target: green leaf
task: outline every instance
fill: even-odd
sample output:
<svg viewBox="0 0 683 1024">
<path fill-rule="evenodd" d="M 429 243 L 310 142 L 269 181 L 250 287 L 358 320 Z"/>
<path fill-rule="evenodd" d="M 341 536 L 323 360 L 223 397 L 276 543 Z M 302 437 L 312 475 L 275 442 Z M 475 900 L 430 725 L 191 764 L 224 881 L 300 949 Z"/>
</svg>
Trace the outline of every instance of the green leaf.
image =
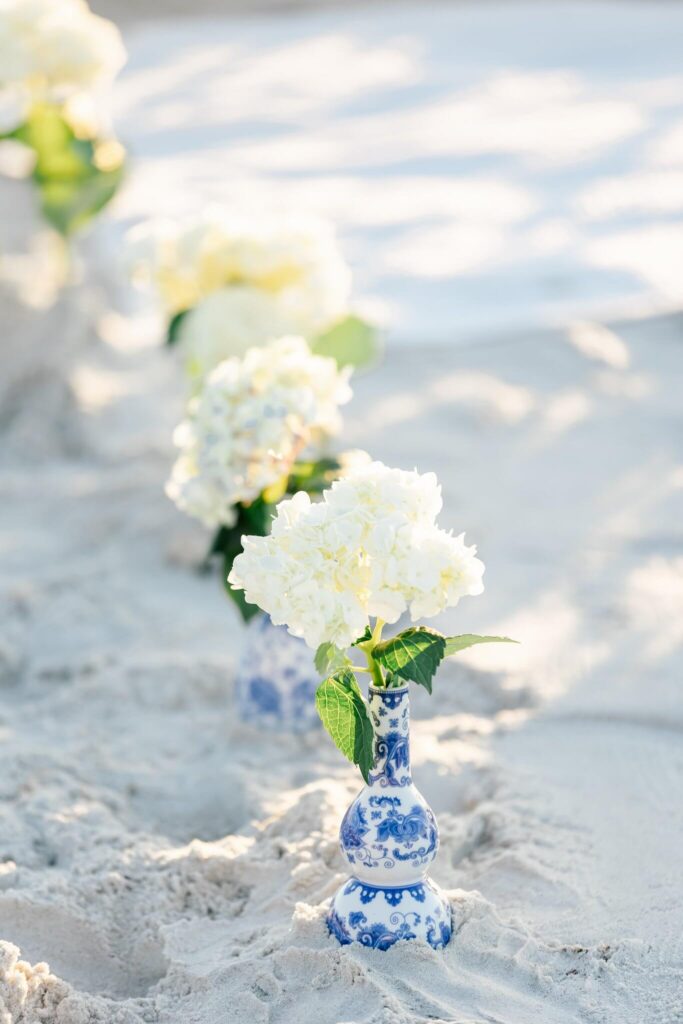
<svg viewBox="0 0 683 1024">
<path fill-rule="evenodd" d="M 224 526 L 219 527 L 213 538 L 211 546 L 206 556 L 207 563 L 215 556 L 220 556 L 224 559 L 229 558 L 231 562 L 242 550 L 242 535 L 244 531 L 239 522 L 230 527 Z"/>
<path fill-rule="evenodd" d="M 180 327 L 189 310 L 181 310 L 174 315 L 169 322 L 167 331 L 166 342 L 167 346 L 171 346 L 177 342 L 179 338 Z"/>
<path fill-rule="evenodd" d="M 330 643 L 322 643 L 318 648 L 316 652 L 314 661 L 316 669 L 322 676 L 327 676 L 332 673 L 344 668 L 350 664 L 350 660 L 343 650 Z"/>
<path fill-rule="evenodd" d="M 371 325 L 354 315 L 350 315 L 339 321 L 313 341 L 311 346 L 314 353 L 334 358 L 340 367 L 351 366 L 355 369 L 364 368 L 375 362 L 378 358 L 380 349 L 378 333 Z"/>
<path fill-rule="evenodd" d="M 109 202 L 117 190 L 123 177 L 123 166 L 114 171 L 102 172 L 94 168 L 89 177 L 74 181 L 47 180 L 39 183 L 42 207 L 46 219 L 63 235 L 69 235 L 86 224 Z"/>
<path fill-rule="evenodd" d="M 206 557 L 209 559 L 213 556 L 222 552 L 225 550 L 228 543 L 231 532 L 231 528 L 224 526 L 219 526 L 214 536 L 210 547 Z"/>
<path fill-rule="evenodd" d="M 366 625 L 364 633 L 360 637 L 355 640 L 351 646 L 355 647 L 372 639 L 372 632 L 369 625 Z"/>
<path fill-rule="evenodd" d="M 238 515 L 238 521 L 235 528 L 239 530 L 240 536 L 244 534 L 260 536 L 267 536 L 270 532 L 273 516 L 275 511 L 274 506 L 263 498 L 259 497 L 249 504 L 239 506 Z"/>
<path fill-rule="evenodd" d="M 206 559 L 208 563 L 214 556 L 222 556 L 221 569 L 224 589 L 237 606 L 245 623 L 261 611 L 257 606 L 246 601 L 243 590 L 234 590 L 227 579 L 235 559 L 242 551 L 242 535 L 267 535 L 273 508 L 259 498 L 249 506 L 238 505 L 236 508 L 238 517 L 236 523 L 229 527 L 224 526 L 220 527 L 214 537 Z"/>
<path fill-rule="evenodd" d="M 267 505 L 276 505 L 286 493 L 288 484 L 288 479 L 287 475 L 283 475 L 271 485 L 263 490 L 261 495 L 263 502 Z"/>
<path fill-rule="evenodd" d="M 228 543 L 228 539 L 230 532 L 230 528 L 220 525 L 214 534 L 211 543 L 203 560 L 198 567 L 198 571 L 203 574 L 210 572 L 213 559 L 218 555 L 222 555 Z"/>
<path fill-rule="evenodd" d="M 432 691 L 432 679 L 441 661 L 445 655 L 446 640 L 443 635 L 427 627 L 412 627 L 375 646 L 371 654 L 380 664 L 400 678 L 413 681 L 425 687 L 430 694 Z"/>
<path fill-rule="evenodd" d="M 340 463 L 336 458 L 326 457 L 315 461 L 299 462 L 294 464 L 287 483 L 287 492 L 292 494 L 302 490 L 310 494 L 317 494 L 328 488 L 338 474 Z"/>
<path fill-rule="evenodd" d="M 445 637 L 446 643 L 445 658 L 453 655 L 464 649 L 478 644 L 495 642 L 512 643 L 519 643 L 511 638 L 495 636 L 482 636 L 471 634 L 464 634 L 459 636 Z"/>
<path fill-rule="evenodd" d="M 311 494 L 323 489 L 330 484 L 330 478 L 326 477 L 328 473 L 336 471 L 340 464 L 335 460 L 320 460 L 320 462 L 314 461 L 303 462 L 301 461 L 294 464 L 288 480 L 287 491 L 291 494 L 301 491 L 306 491 Z"/>
<path fill-rule="evenodd" d="M 73 131 L 61 113 L 58 107 L 47 104 L 37 104 L 31 110 L 26 122 L 13 133 L 14 138 L 33 149 L 36 156 L 35 177 L 46 179 L 53 177 L 66 179 L 82 177 L 87 174 L 87 163 L 93 149 L 92 144 L 76 138 Z"/>
<path fill-rule="evenodd" d="M 361 693 L 354 675 L 351 671 L 345 669 L 324 680 L 316 691 L 316 707 L 324 726 L 335 744 L 347 759 L 358 766 L 366 783 L 369 778 L 369 773 L 374 763 L 374 732 L 365 701 Z"/>
<path fill-rule="evenodd" d="M 32 109 L 26 122 L 11 135 L 34 151 L 36 160 L 32 175 L 39 189 L 43 213 L 47 220 L 64 235 L 68 235 L 83 225 L 106 205 L 118 189 L 124 174 L 124 161 L 104 169 L 98 166 L 98 155 L 102 152 L 96 140 L 78 138 L 58 107 L 47 104 L 37 104 Z"/>
</svg>

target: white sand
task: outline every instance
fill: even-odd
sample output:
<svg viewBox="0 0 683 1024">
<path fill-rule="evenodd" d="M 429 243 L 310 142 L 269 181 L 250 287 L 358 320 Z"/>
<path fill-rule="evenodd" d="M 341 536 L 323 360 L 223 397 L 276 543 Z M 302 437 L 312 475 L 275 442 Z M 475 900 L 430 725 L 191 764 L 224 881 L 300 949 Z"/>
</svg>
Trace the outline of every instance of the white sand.
<svg viewBox="0 0 683 1024">
<path fill-rule="evenodd" d="M 2 612 L 0 616 L 0 955 L 0 1022 L 15 1024 L 308 1024 L 484 1024 L 644 1024 L 683 1021 L 683 750 L 680 681 L 683 610 L 683 468 L 680 451 L 683 381 L 681 317 L 635 319 L 607 334 L 581 329 L 496 334 L 500 310 L 493 310 L 487 340 L 469 345 L 391 345 L 392 363 L 359 381 L 344 440 L 366 446 L 389 463 L 436 470 L 444 484 L 446 525 L 467 530 L 488 566 L 486 593 L 436 623 L 452 631 L 510 632 L 522 646 L 472 651 L 442 672 L 434 699 L 416 693 L 413 749 L 416 781 L 438 814 L 443 840 L 433 877 L 452 894 L 457 929 L 444 954 L 413 942 L 384 953 L 339 946 L 325 934 L 325 902 L 344 876 L 336 830 L 359 781 L 326 739 L 264 741 L 231 719 L 230 690 L 241 630 L 217 582 L 192 571 L 205 538 L 164 499 L 162 486 L 171 456 L 169 434 L 182 400 L 173 362 L 155 346 L 149 323 L 118 282 L 106 249 L 142 187 L 133 180 L 128 196 L 87 243 L 90 289 L 75 287 L 48 311 L 25 309 L 6 293 L 1 304 L 15 354 L 2 385 Z M 414 325 L 428 308 L 428 291 L 406 298 Z M 449 334 L 459 310 L 442 305 L 436 336 Z M 375 297 L 393 303 L 401 285 L 378 282 Z M 538 322 L 542 312 L 525 291 L 528 322 Z M 154 158 L 145 155 L 138 172 L 148 177 Z"/>
<path fill-rule="evenodd" d="M 115 110 L 118 129 L 138 161 L 116 213 L 123 225 L 148 215 L 195 211 L 213 200 L 263 210 L 275 206 L 319 212 L 334 219 L 355 270 L 358 293 L 370 311 L 385 318 L 395 340 L 454 342 L 583 317 L 616 318 L 676 310 L 683 304 L 683 84 L 679 41 L 683 33 L 683 7 L 667 1 L 601 3 L 421 3 L 229 20 L 158 20 L 128 31 L 130 59 L 117 87 Z"/>
</svg>

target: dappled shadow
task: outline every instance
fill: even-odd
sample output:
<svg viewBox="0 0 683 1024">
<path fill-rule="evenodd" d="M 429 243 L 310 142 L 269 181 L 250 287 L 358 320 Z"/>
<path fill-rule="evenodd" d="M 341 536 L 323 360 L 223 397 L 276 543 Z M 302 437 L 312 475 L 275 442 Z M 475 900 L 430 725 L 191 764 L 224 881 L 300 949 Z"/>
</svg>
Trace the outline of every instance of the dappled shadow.
<svg viewBox="0 0 683 1024">
<path fill-rule="evenodd" d="M 393 21 L 356 11 L 342 33 L 322 17 L 271 24 L 158 26 L 131 36 L 132 61 L 120 88 L 119 130 L 136 154 L 135 172 L 100 234 L 104 246 L 133 218 L 197 209 L 209 199 L 327 212 L 339 223 L 365 300 L 392 324 L 390 359 L 356 385 L 343 439 L 394 465 L 437 471 L 445 492 L 442 522 L 477 543 L 487 568 L 485 593 L 434 622 L 448 632 L 507 633 L 521 642 L 466 651 L 437 678 L 434 697 L 415 693 L 413 743 L 416 782 L 439 813 L 443 841 L 434 876 L 447 887 L 476 886 L 529 930 L 516 934 L 470 896 L 470 921 L 484 921 L 478 940 L 466 925 L 434 969 L 462 979 L 469 955 L 473 1001 L 450 999 L 449 1014 L 510 1016 L 509 986 L 522 947 L 520 1020 L 530 1019 L 528 994 L 552 966 L 561 1004 L 580 970 L 592 984 L 611 953 L 542 945 L 529 936 L 552 920 L 551 939 L 575 938 L 597 906 L 599 937 L 612 926 L 614 885 L 626 893 L 622 935 L 659 936 L 678 862 L 665 861 L 666 837 L 680 791 L 680 659 L 683 613 L 680 319 L 644 319 L 604 326 L 599 310 L 681 301 L 677 226 L 664 220 L 679 211 L 681 148 L 677 12 L 630 7 L 608 29 L 537 9 L 534 34 L 499 7 L 400 10 Z M 199 577 L 190 569 L 197 541 L 161 494 L 181 390 L 175 368 L 136 321 L 108 315 L 71 362 L 54 347 L 46 368 L 65 373 L 89 455 L 36 474 L 21 447 L 4 485 L 8 608 L 0 644 L 4 677 L 1 860 L 8 933 L 85 989 L 141 996 L 167 969 L 156 934 L 164 929 L 165 955 L 202 979 L 237 959 L 259 1000 L 279 990 L 268 965 L 301 962 L 293 942 L 311 941 L 318 971 L 326 953 L 321 904 L 339 882 L 338 822 L 360 779 L 324 736 L 268 739 L 232 720 L 230 682 L 239 647 L 239 627 L 217 581 Z M 499 958 L 502 1004 L 481 1009 L 494 956 Z M 528 333 L 527 324 L 561 317 L 567 329 Z M 320 905 L 307 921 L 291 914 L 297 900 Z M 98 929 L 122 937 L 111 958 Z M 633 979 L 632 961 L 622 960 L 617 983 Z M 96 910 L 100 926 L 83 926 L 83 907 Z M 49 907 L 55 892 L 65 903 L 58 915 Z M 214 987 L 224 1013 L 227 991 Z"/>
<path fill-rule="evenodd" d="M 130 35 L 131 60 L 117 90 L 118 122 L 137 159 L 135 177 L 118 203 L 118 215 L 125 223 L 152 214 L 191 212 L 214 200 L 237 204 L 243 209 L 289 208 L 331 216 L 340 227 L 366 303 L 401 339 L 461 340 L 480 330 L 671 308 L 683 302 L 677 255 L 681 250 L 680 228 L 666 220 L 683 212 L 680 69 L 674 39 L 681 12 L 632 6 L 611 17 L 604 11 L 593 13 L 589 46 L 583 21 L 566 8 L 536 10 L 533 35 L 544 45 L 532 48 L 518 10 L 485 7 L 396 8 L 389 23 L 381 9 L 298 15 L 279 21 L 157 23 Z"/>
<path fill-rule="evenodd" d="M 487 592 L 476 602 L 463 601 L 456 611 L 443 614 L 440 624 L 451 632 L 480 631 L 508 634 L 523 642 L 519 648 L 491 646 L 462 653 L 459 662 L 487 672 L 501 673 L 508 687 L 530 686 L 538 706 L 588 685 L 580 699 L 588 699 L 597 678 L 607 701 L 618 699 L 613 689 L 630 685 L 620 673 L 629 661 L 644 687 L 648 664 L 659 671 L 658 651 L 674 655 L 680 644 L 680 567 L 675 559 L 683 516 L 683 469 L 675 442 L 682 414 L 676 396 L 683 393 L 683 368 L 677 352 L 678 319 L 665 319 L 606 328 L 584 323 L 563 332 L 448 351 L 408 352 L 387 369 L 389 394 L 375 400 L 372 380 L 358 381 L 356 407 L 364 410 L 355 425 L 352 406 L 349 431 L 354 443 L 371 430 L 374 452 L 389 463 L 435 470 L 444 486 L 445 521 L 477 544 L 487 567 Z"/>
</svg>

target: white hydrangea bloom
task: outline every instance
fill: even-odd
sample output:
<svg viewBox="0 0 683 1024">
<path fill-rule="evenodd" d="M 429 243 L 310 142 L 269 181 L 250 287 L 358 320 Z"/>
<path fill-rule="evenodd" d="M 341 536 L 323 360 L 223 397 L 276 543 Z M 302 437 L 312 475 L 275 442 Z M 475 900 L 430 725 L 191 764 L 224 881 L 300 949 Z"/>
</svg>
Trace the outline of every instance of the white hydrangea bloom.
<svg viewBox="0 0 683 1024">
<path fill-rule="evenodd" d="M 173 439 L 181 451 L 166 487 L 167 495 L 182 509 L 210 527 L 235 523 L 235 504 L 253 501 L 263 490 L 288 474 L 303 449 L 341 430 L 339 407 L 350 399 L 349 370 L 339 370 L 334 359 L 313 355 L 302 337 L 284 337 L 260 348 L 249 349 L 243 358 L 234 357 L 219 364 L 207 378 L 201 391 L 190 403 L 187 419 L 177 428 Z"/>
<path fill-rule="evenodd" d="M 244 537 L 244 551 L 236 558 L 229 578 L 231 585 L 244 590 L 247 600 L 262 607 L 277 625 L 286 624 L 291 634 L 303 638 L 313 650 L 326 641 L 345 649 L 362 634 L 371 616 L 393 624 L 408 609 L 414 622 L 456 605 L 462 596 L 482 593 L 484 565 L 476 556 L 476 547 L 464 544 L 464 534 L 456 537 L 435 525 L 442 504 L 441 491 L 434 474 L 401 471 L 375 461 L 334 482 L 321 501 L 313 504 L 303 491 L 280 503 L 270 537 Z"/>
<path fill-rule="evenodd" d="M 115 75 L 125 61 L 125 52 L 119 31 L 113 23 L 92 13 L 84 0 L 0 0 L 0 94 L 5 90 L 12 93 L 14 104 L 19 111 L 35 100 L 60 102 L 73 93 L 91 90 Z M 24 104 L 17 103 L 18 90 L 24 93 Z"/>
<path fill-rule="evenodd" d="M 310 338 L 347 312 L 350 293 L 350 274 L 329 225 L 311 219 L 281 220 L 276 217 L 243 218 L 215 209 L 209 211 L 203 219 L 180 223 L 160 222 L 141 225 L 129 233 L 128 242 L 132 277 L 136 283 L 156 288 L 168 317 L 187 310 L 178 338 L 192 376 L 201 377 L 211 370 L 218 360 L 243 353 L 248 348 L 289 332 Z"/>
<path fill-rule="evenodd" d="M 262 345 L 269 340 L 287 335 L 291 329 L 291 321 L 281 309 L 276 296 L 253 287 L 240 285 L 217 290 L 201 301 L 183 317 L 178 333 L 178 347 L 188 375 L 192 380 L 200 381 L 221 361 L 232 356 L 241 356 L 250 348 Z"/>
<path fill-rule="evenodd" d="M 341 477 L 354 474 L 361 468 L 369 465 L 372 461 L 371 457 L 368 452 L 362 449 L 350 449 L 340 453 L 337 457 L 339 465 L 339 469 L 336 476 Z"/>
</svg>

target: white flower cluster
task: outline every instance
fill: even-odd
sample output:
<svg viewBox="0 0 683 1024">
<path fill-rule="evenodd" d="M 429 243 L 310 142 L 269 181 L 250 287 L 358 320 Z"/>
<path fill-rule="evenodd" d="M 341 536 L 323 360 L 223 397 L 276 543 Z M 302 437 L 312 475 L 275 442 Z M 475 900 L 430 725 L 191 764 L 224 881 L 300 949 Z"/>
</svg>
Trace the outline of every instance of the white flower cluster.
<svg viewBox="0 0 683 1024">
<path fill-rule="evenodd" d="M 243 537 L 244 551 L 236 558 L 228 581 L 238 589 L 243 589 L 247 600 L 261 606 L 277 625 L 286 624 L 291 634 L 303 638 L 312 649 L 326 641 L 345 649 L 362 634 L 371 616 L 393 624 L 409 608 L 412 620 L 435 615 L 447 607 L 455 606 L 462 596 L 482 593 L 484 565 L 476 556 L 476 548 L 465 546 L 463 534 L 457 537 L 437 527 L 435 520 L 442 506 L 441 491 L 434 474 L 401 471 L 373 461 L 333 484 L 316 504 L 303 491 L 280 503 L 270 537 Z"/>
<path fill-rule="evenodd" d="M 86 92 L 115 75 L 125 60 L 125 52 L 119 31 L 113 23 L 92 13 L 84 0 L 0 0 L 0 115 L 2 130 L 8 131 L 22 123 L 32 103 L 36 101 L 61 102 L 75 93 Z"/>
<path fill-rule="evenodd" d="M 331 228 L 317 221 L 238 218 L 220 210 L 212 210 L 200 222 L 148 224 L 133 230 L 129 237 L 132 276 L 135 283 L 155 286 L 169 318 L 186 310 L 177 337 L 191 378 L 200 379 L 223 359 L 244 353 L 247 349 L 288 333 L 310 338 L 347 312 L 350 289 L 350 272 L 339 251 Z"/>
<path fill-rule="evenodd" d="M 235 504 L 252 502 L 262 491 L 288 474 L 303 449 L 341 430 L 339 407 L 351 398 L 348 369 L 340 371 L 333 359 L 313 355 L 302 337 L 284 337 L 260 348 L 250 349 L 242 358 L 234 357 L 219 364 L 207 378 L 200 393 L 190 402 L 187 419 L 178 426 L 173 439 L 181 451 L 165 489 L 169 497 L 182 509 L 210 527 L 235 523 Z"/>
</svg>

